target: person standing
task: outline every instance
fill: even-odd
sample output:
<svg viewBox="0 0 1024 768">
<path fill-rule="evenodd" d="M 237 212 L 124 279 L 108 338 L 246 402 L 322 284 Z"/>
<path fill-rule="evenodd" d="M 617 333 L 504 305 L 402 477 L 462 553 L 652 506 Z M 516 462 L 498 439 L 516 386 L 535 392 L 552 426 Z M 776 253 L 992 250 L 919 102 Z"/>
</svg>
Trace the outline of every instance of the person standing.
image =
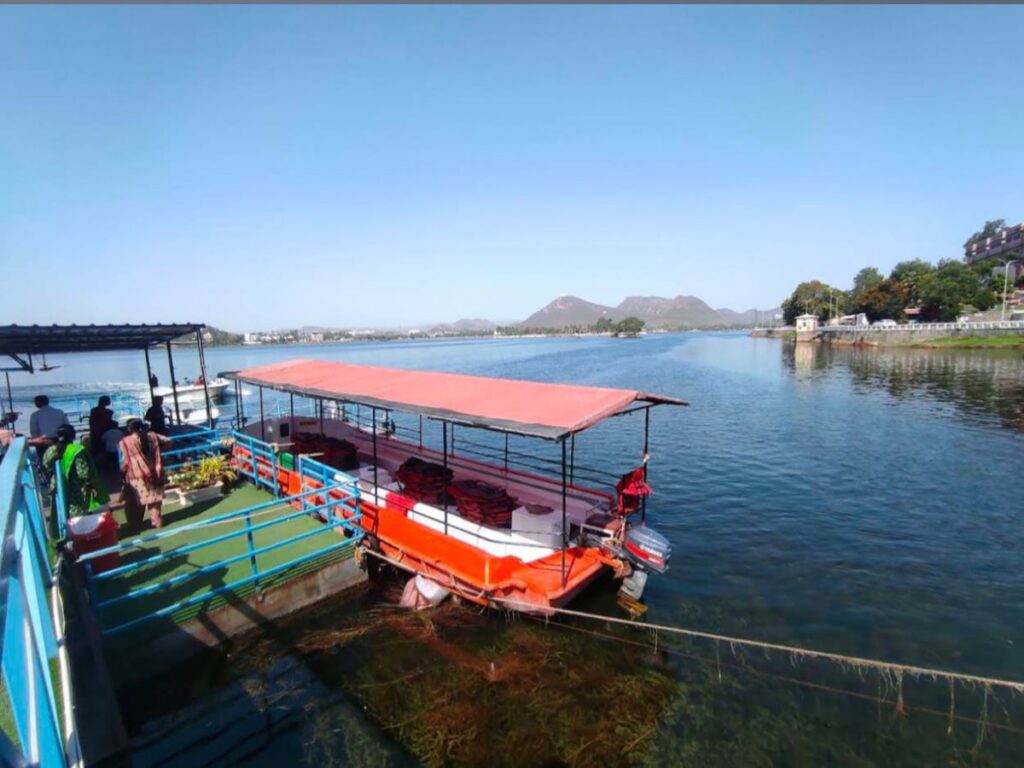
<svg viewBox="0 0 1024 768">
<path fill-rule="evenodd" d="M 38 395 L 34 400 L 37 410 L 30 415 L 30 437 L 35 438 L 44 438 L 56 441 L 58 428 L 63 425 L 69 425 L 68 419 L 64 411 L 49 405 L 49 398 L 45 395 Z"/>
<path fill-rule="evenodd" d="M 125 503 L 126 523 L 131 531 L 141 528 L 144 516 L 147 512 L 154 528 L 162 528 L 163 468 L 160 447 L 160 439 L 156 433 L 149 431 L 142 419 L 134 419 L 128 425 L 128 434 L 120 441 L 121 471 L 123 481 L 122 498 Z"/>
<path fill-rule="evenodd" d="M 51 534 L 55 539 L 58 534 L 56 511 L 57 507 L 57 475 L 59 471 L 63 479 L 63 512 L 65 519 L 89 514 L 109 501 L 109 496 L 99 476 L 92 458 L 83 446 L 74 442 L 76 433 L 74 427 L 68 424 L 61 424 L 56 431 L 56 442 L 44 452 L 42 463 L 49 479 L 49 485 L 52 501 L 49 528 Z"/>
<path fill-rule="evenodd" d="M 110 396 L 104 395 L 99 398 L 96 406 L 91 409 L 89 416 L 90 447 L 93 453 L 98 454 L 102 449 L 101 444 L 103 434 L 109 430 L 114 423 L 113 413 L 110 408 L 111 400 Z"/>
<path fill-rule="evenodd" d="M 151 407 L 146 412 L 144 418 L 149 423 L 151 430 L 160 435 L 167 435 L 166 417 L 163 408 L 163 397 L 159 395 L 154 395 Z"/>
</svg>

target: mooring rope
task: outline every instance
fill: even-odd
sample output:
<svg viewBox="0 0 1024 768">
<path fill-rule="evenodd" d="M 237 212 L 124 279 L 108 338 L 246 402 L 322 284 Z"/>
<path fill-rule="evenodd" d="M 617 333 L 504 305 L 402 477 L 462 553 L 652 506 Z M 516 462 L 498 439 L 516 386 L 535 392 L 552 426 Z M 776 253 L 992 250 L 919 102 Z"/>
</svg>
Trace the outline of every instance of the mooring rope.
<svg viewBox="0 0 1024 768">
<path fill-rule="evenodd" d="M 1005 688 L 1024 695 L 1024 682 L 957 672 L 908 664 L 866 658 L 714 633 L 674 626 L 650 623 L 557 607 L 547 607 L 542 610 L 559 614 L 603 622 L 608 622 L 640 629 L 659 631 L 677 635 L 729 644 L 731 647 L 742 646 L 790 654 L 794 656 L 826 660 L 844 666 L 875 669 L 886 672 L 959 682 L 983 686 Z M 490 596 L 491 601 L 504 604 L 515 610 L 536 611 L 539 606 L 521 601 Z"/>
<path fill-rule="evenodd" d="M 719 680 L 721 679 L 721 667 L 732 669 L 831 694 L 845 696 L 886 706 L 896 710 L 899 702 L 885 699 L 881 696 L 840 688 L 754 668 L 750 666 L 721 661 L 718 654 L 719 644 L 715 644 L 716 655 L 714 659 L 685 652 L 669 646 L 659 646 L 659 651 L 711 665 L 717 669 Z M 950 679 L 950 707 L 947 712 L 930 707 L 906 704 L 902 707 L 907 711 L 949 719 L 947 735 L 953 734 L 953 723 L 957 721 L 1020 735 L 1024 735 L 1024 728 L 980 719 L 955 712 L 954 682 Z M 526 616 L 533 621 L 567 630 L 642 648 L 652 649 L 652 644 L 561 622 L 550 622 L 539 616 Z"/>
</svg>

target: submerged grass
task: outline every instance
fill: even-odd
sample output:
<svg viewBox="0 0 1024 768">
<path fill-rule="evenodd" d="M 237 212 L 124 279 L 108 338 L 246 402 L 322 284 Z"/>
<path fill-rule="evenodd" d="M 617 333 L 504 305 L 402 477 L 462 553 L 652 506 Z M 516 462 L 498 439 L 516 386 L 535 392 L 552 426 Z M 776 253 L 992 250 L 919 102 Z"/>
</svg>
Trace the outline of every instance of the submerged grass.
<svg viewBox="0 0 1024 768">
<path fill-rule="evenodd" d="M 339 725 L 326 709 L 315 709 L 309 717 L 303 757 L 307 765 L 352 764 L 395 765 L 397 758 L 378 745 L 396 743 L 417 762 L 432 766 L 563 765 L 567 766 L 906 765 L 1019 765 L 1024 758 L 1024 736 L 942 716 L 949 704 L 945 687 L 910 681 L 900 685 L 900 701 L 930 706 L 940 716 L 927 716 L 909 707 L 898 714 L 894 683 L 824 666 L 735 653 L 730 649 L 656 640 L 650 633 L 589 624 L 564 624 L 499 614 L 451 604 L 421 614 L 395 609 L 376 593 L 359 604 L 328 602 L 296 615 L 271 630 L 255 632 L 235 641 L 228 655 L 208 664 L 204 674 L 187 674 L 191 697 L 202 698 L 205 690 L 268 668 L 284 657 L 294 658 L 327 690 L 337 692 L 367 719 Z M 128 691 L 122 707 L 144 721 L 170 706 L 169 686 L 159 686 L 166 698 L 157 706 Z M 957 691 L 958 713 L 976 716 L 982 711 L 981 691 Z M 1019 720 L 1021 702 L 1004 701 L 993 726 Z M 805 679 L 817 687 L 809 689 L 786 682 L 782 678 Z M 860 691 L 861 700 L 836 694 L 829 689 Z"/>
</svg>

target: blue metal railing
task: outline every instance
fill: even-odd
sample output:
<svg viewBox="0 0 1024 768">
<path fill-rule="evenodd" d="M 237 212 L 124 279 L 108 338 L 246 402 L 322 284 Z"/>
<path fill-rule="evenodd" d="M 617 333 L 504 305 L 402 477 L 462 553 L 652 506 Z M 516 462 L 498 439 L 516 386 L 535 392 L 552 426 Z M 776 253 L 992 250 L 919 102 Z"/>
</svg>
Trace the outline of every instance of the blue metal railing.
<svg viewBox="0 0 1024 768">
<path fill-rule="evenodd" d="M 360 525 L 359 488 L 356 479 L 312 460 L 304 460 L 295 468 L 303 490 L 298 493 L 198 522 L 160 531 L 80 556 L 79 561 L 85 563 L 88 581 L 105 635 L 109 636 L 207 601 L 216 596 L 253 583 L 258 588 L 265 579 L 355 544 L 364 536 Z M 114 578 L 243 536 L 246 542 L 245 551 L 106 599 L 97 599 L 97 586 Z M 103 618 L 110 608 L 131 604 L 140 598 L 155 595 L 245 560 L 249 561 L 251 571 L 248 575 L 183 599 L 171 601 L 135 617 L 108 627 Z M 92 563 L 98 558 L 135 549 L 148 543 L 176 537 L 188 538 L 233 522 L 242 523 L 238 528 L 198 541 L 189 541 L 179 546 L 100 573 L 93 573 Z M 253 459 L 251 468 L 240 467 L 240 472 L 260 487 L 268 487 L 279 497 L 276 454 L 270 445 L 241 435 L 246 439 L 244 445 Z M 345 534 L 345 538 L 312 551 L 297 555 L 271 567 L 260 565 L 259 556 L 298 542 L 332 532 Z M 254 534 L 309 515 L 328 521 L 310 530 L 277 539 L 257 547 Z M 290 504 L 298 506 L 298 510 L 255 524 L 253 518 Z M 266 469 L 273 467 L 273 488 Z"/>
<path fill-rule="evenodd" d="M 180 432 L 176 432 L 168 436 L 172 443 L 172 447 L 161 451 L 165 470 L 172 471 L 181 467 L 185 464 L 207 457 L 217 456 L 223 452 L 223 438 L 217 430 L 203 427 L 190 427 Z"/>
<path fill-rule="evenodd" d="M 5 732 L 0 731 L 0 756 L 47 768 L 66 766 L 66 751 L 59 723 L 57 702 L 50 662 L 57 654 L 57 643 L 53 623 L 47 606 L 46 589 L 54 587 L 47 562 L 41 498 L 25 438 L 17 438 L 6 453 L 0 466 L 0 579 L 0 647 L 3 677 L 17 733 L 18 744 Z"/>
<path fill-rule="evenodd" d="M 240 460 L 238 468 L 239 473 L 251 481 L 255 486 L 265 488 L 270 491 L 273 495 L 278 496 L 280 491 L 278 479 L 279 454 L 270 444 L 240 432 L 234 432 L 232 436 L 238 445 L 248 452 L 248 462 Z"/>
</svg>

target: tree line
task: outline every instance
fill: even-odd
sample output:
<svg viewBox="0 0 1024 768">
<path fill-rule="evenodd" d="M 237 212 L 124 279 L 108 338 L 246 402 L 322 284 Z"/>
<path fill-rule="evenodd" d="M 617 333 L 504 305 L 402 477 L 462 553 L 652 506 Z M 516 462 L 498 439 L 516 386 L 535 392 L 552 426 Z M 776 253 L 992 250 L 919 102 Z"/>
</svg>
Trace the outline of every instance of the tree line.
<svg viewBox="0 0 1024 768">
<path fill-rule="evenodd" d="M 823 321 L 835 316 L 863 313 L 872 321 L 889 318 L 898 321 L 906 319 L 906 310 L 913 307 L 920 308 L 919 319 L 930 322 L 952 321 L 964 311 L 985 311 L 996 305 L 1002 298 L 1004 275 L 1001 267 L 1007 260 L 1020 258 L 1013 252 L 1009 252 L 998 259 L 991 258 L 969 266 L 958 260 L 941 260 L 935 264 L 919 259 L 898 262 L 886 277 L 876 267 L 865 267 L 858 272 L 850 289 L 843 289 L 815 280 L 800 283 L 782 306 L 785 322 L 791 325 L 797 316 L 806 313 L 816 315 Z M 983 238 L 989 236 L 982 234 L 997 222 L 986 222 L 986 228 L 971 238 Z M 1016 283 L 1024 284 L 1024 274 Z"/>
<path fill-rule="evenodd" d="M 501 326 L 497 328 L 498 335 L 507 336 L 548 335 L 567 335 L 591 333 L 595 334 L 630 335 L 637 335 L 645 328 L 645 321 L 634 316 L 629 316 L 617 322 L 608 317 L 601 317 L 595 323 L 587 325 L 581 324 L 572 324 L 555 328 L 547 327 Z"/>
</svg>

